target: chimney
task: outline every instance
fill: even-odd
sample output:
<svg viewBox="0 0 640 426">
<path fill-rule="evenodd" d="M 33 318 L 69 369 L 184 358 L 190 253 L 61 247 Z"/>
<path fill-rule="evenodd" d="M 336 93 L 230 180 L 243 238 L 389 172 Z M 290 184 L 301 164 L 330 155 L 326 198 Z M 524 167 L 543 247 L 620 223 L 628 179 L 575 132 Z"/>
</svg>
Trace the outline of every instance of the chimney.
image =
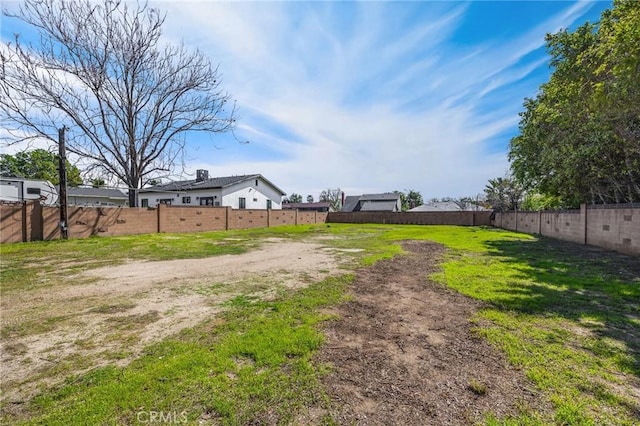
<svg viewBox="0 0 640 426">
<path fill-rule="evenodd" d="M 206 180 L 209 178 L 208 174 L 208 170 L 199 169 L 198 168 L 197 173 L 196 181 L 199 182 Z"/>
</svg>

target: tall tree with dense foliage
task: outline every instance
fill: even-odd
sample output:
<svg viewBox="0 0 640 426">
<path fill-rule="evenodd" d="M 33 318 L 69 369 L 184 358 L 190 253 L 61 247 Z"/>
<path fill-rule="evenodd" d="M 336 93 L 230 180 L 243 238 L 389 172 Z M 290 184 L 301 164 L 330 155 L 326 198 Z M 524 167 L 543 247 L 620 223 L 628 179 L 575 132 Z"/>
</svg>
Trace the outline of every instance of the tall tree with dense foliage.
<svg viewBox="0 0 640 426">
<path fill-rule="evenodd" d="M 17 19 L 38 32 L 37 43 L 24 43 L 19 35 L 3 45 L 0 54 L 0 114 L 11 143 L 43 137 L 57 143 L 58 128 L 67 127 L 67 150 L 92 163 L 94 171 L 115 176 L 129 188 L 129 206 L 137 206 L 136 193 L 148 180 L 181 164 L 185 147 L 185 133 L 195 131 L 218 133 L 231 129 L 234 123 L 233 109 L 226 111 L 228 96 L 220 90 L 220 75 L 209 59 L 197 51 L 191 52 L 184 47 L 168 44 L 161 40 L 164 15 L 147 5 L 121 0 L 79 0 L 72 2 L 53 0 L 26 0 L 15 4 L 17 12 L 5 12 L 5 16 Z"/>
<path fill-rule="evenodd" d="M 511 177 L 499 177 L 494 179 L 490 179 L 487 185 L 485 186 L 486 202 L 494 211 L 506 211 L 519 209 L 523 194 L 521 187 Z"/>
<path fill-rule="evenodd" d="M 525 100 L 519 128 L 519 135 L 511 140 L 509 154 L 514 178 L 528 190 L 560 200 L 558 204 L 568 207 L 575 207 L 581 203 L 616 203 L 640 201 L 640 1 L 615 0 L 613 9 L 604 12 L 598 25 L 587 23 L 572 32 L 565 30 L 547 36 L 546 42 L 553 70 L 550 80 L 542 85 L 536 98 Z"/>
<path fill-rule="evenodd" d="M 15 176 L 29 179 L 46 180 L 55 185 L 59 185 L 59 156 L 42 149 L 33 149 L 35 150 L 19 152 L 14 155 L 6 154 L 0 154 L 0 173 L 4 176 Z M 67 159 L 67 182 L 69 186 L 80 186 L 83 182 L 79 169 L 75 166 L 71 165 Z"/>
</svg>

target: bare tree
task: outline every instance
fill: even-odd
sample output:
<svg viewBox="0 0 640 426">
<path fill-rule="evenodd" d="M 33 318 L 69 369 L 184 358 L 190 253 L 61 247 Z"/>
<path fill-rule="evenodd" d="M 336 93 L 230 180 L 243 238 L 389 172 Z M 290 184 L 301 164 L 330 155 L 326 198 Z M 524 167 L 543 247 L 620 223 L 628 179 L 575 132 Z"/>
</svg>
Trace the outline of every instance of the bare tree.
<svg viewBox="0 0 640 426">
<path fill-rule="evenodd" d="M 71 130 L 66 142 L 68 151 L 90 161 L 92 169 L 112 174 L 129 187 L 129 206 L 137 205 L 137 191 L 146 181 L 183 163 L 186 132 L 198 131 L 218 133 L 231 130 L 234 124 L 234 107 L 225 110 L 230 96 L 221 91 L 219 71 L 199 50 L 191 52 L 184 47 L 166 44 L 161 37 L 165 15 L 145 4 L 116 0 L 66 2 L 54 0 L 25 0 L 14 13 L 5 10 L 3 14 L 28 24 L 39 33 L 39 43 L 23 43 L 18 34 L 12 41 L 2 45 L 0 52 L 0 111 L 5 129 L 9 133 L 8 144 L 44 137 L 56 143 L 57 129 L 66 126 Z"/>
<path fill-rule="evenodd" d="M 342 207 L 342 192 L 340 188 L 330 189 L 324 190 L 320 193 L 319 198 L 319 202 L 328 202 L 330 205 L 331 211 L 340 211 Z"/>
</svg>

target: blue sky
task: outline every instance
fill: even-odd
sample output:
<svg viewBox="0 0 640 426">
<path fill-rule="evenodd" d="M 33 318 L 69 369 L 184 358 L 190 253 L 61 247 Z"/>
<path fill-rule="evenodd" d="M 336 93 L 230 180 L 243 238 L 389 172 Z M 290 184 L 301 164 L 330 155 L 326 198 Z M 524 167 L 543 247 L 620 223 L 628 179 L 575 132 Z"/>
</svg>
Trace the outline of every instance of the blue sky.
<svg viewBox="0 0 640 426">
<path fill-rule="evenodd" d="M 544 48 L 544 34 L 598 20 L 602 11 L 613 6 L 611 2 L 528 1 L 508 2 L 481 1 L 465 2 L 270 2 L 154 1 L 151 5 L 167 12 L 165 38 L 202 51 L 220 68 L 224 88 L 237 103 L 239 118 L 235 136 L 250 143 L 241 145 L 230 135 L 187 135 L 187 171 L 193 173 L 200 168 L 208 169 L 212 176 L 260 173 L 288 193 L 317 196 L 323 189 L 339 187 L 349 195 L 411 189 L 420 191 L 424 198 L 474 196 L 482 191 L 488 179 L 504 175 L 508 170 L 507 145 L 515 134 L 524 97 L 535 96 L 537 88 L 549 78 L 548 58 Z M 2 29 L 3 40 L 9 35 Z"/>
</svg>

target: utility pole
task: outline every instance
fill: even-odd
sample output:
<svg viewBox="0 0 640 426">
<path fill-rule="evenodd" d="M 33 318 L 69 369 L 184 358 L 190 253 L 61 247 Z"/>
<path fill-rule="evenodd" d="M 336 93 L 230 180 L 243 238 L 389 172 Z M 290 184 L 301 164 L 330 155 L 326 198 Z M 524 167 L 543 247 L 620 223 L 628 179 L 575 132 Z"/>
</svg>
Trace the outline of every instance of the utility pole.
<svg viewBox="0 0 640 426">
<path fill-rule="evenodd" d="M 67 182 L 66 157 L 65 134 L 66 127 L 63 126 L 59 131 L 59 184 L 60 220 L 59 225 L 61 237 L 63 239 L 68 239 L 68 213 Z"/>
</svg>

